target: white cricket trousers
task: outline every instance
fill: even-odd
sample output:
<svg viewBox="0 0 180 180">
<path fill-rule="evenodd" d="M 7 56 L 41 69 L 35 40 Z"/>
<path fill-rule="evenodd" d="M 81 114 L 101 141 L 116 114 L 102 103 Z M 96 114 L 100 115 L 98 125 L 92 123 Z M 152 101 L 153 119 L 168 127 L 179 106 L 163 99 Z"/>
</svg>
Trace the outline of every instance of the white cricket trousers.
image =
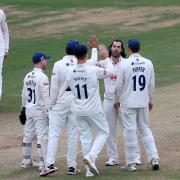
<svg viewBox="0 0 180 180">
<path fill-rule="evenodd" d="M 109 99 L 104 99 L 103 105 L 104 111 L 105 112 L 108 123 L 110 135 L 109 136 L 107 139 L 107 141 L 106 145 L 108 157 L 110 161 L 114 161 L 118 163 L 119 163 L 118 153 L 117 138 L 116 134 L 117 126 L 117 121 L 119 120 L 120 127 L 122 127 L 121 131 L 122 129 L 123 131 L 123 124 L 120 117 L 120 109 L 118 109 L 118 110 L 113 107 L 114 101 L 115 100 Z M 139 143 L 137 143 L 136 152 L 136 163 L 141 163 L 140 156 L 140 152 Z"/>
<path fill-rule="evenodd" d="M 68 130 L 67 132 L 68 138 L 68 146 L 67 159 L 67 163 L 68 167 L 76 167 L 76 163 L 77 145 L 77 135 L 78 131 L 77 122 L 74 116 L 74 115 L 70 109 L 70 106 L 64 106 L 56 104 L 49 113 L 49 127 L 48 146 L 47 157 L 46 161 L 46 165 L 48 166 L 55 163 L 55 159 L 58 147 L 58 145 L 59 137 L 62 131 L 62 129 L 65 125 L 66 122 Z"/>
<path fill-rule="evenodd" d="M 0 99 L 1 101 L 2 91 L 2 71 L 3 67 L 4 55 L 0 55 Z"/>
<path fill-rule="evenodd" d="M 110 99 L 104 99 L 103 104 L 104 111 L 105 113 L 109 128 L 109 133 L 110 131 L 109 137 L 107 139 L 106 145 L 107 153 L 109 160 L 116 161 L 114 162 L 119 162 L 118 156 L 117 139 L 116 132 L 117 124 L 117 120 L 121 121 L 120 120 L 120 118 L 118 116 L 118 112 L 113 106 L 114 101 Z M 120 123 L 121 125 L 121 122 Z"/>
<path fill-rule="evenodd" d="M 132 163 L 136 163 L 136 149 L 138 141 L 136 131 L 137 127 L 139 131 L 141 136 L 146 153 L 149 162 L 153 159 L 151 158 L 155 158 L 159 159 L 156 147 L 152 133 L 149 127 L 149 109 L 147 108 L 128 108 L 122 107 L 120 108 L 121 112 L 121 115 L 124 127 L 125 148 L 126 159 L 126 163 L 128 164 Z"/>
<path fill-rule="evenodd" d="M 30 110 L 26 109 L 26 117 L 27 119 L 24 128 L 23 146 L 23 150 L 24 158 L 26 159 L 30 159 L 31 157 L 31 150 L 32 152 L 31 145 L 33 140 L 37 135 L 37 143 L 39 146 L 39 155 L 41 160 L 45 161 L 47 150 L 48 132 L 48 117 L 46 113 L 42 111 L 39 112 L 34 110 Z"/>
<path fill-rule="evenodd" d="M 109 130 L 107 121 L 105 117 L 104 112 L 99 112 L 101 113 L 91 115 L 89 116 L 76 116 L 80 133 L 80 138 L 82 146 L 83 156 L 84 158 L 87 154 L 90 155 L 93 160 L 95 161 L 97 158 L 104 145 L 106 142 L 107 138 L 109 135 Z M 94 141 L 93 143 L 92 132 L 94 129 L 96 133 L 96 136 Z"/>
</svg>

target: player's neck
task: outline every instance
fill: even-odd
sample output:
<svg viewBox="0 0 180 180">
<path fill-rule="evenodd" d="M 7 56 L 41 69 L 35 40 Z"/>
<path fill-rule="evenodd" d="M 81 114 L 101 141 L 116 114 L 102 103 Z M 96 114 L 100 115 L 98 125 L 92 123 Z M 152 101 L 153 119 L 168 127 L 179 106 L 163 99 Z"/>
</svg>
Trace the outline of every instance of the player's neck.
<svg viewBox="0 0 180 180">
<path fill-rule="evenodd" d="M 86 63 L 86 60 L 84 59 L 78 59 L 78 64 L 82 64 Z"/>
<path fill-rule="evenodd" d="M 115 64 L 119 61 L 120 57 L 120 56 L 117 57 L 111 56 L 111 58 L 114 64 Z"/>
<path fill-rule="evenodd" d="M 38 64 L 34 66 L 34 67 L 42 70 L 42 68 L 43 70 L 42 65 Z"/>
</svg>

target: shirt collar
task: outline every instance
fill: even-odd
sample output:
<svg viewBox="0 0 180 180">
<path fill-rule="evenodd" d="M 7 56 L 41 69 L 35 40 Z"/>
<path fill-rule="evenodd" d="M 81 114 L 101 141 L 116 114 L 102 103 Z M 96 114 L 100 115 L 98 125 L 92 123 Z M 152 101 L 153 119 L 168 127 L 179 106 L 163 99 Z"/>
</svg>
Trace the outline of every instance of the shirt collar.
<svg viewBox="0 0 180 180">
<path fill-rule="evenodd" d="M 122 56 L 120 56 L 118 61 L 115 63 L 113 62 L 112 57 L 112 55 L 110 58 L 112 62 L 112 64 L 117 64 L 122 60 Z"/>
<path fill-rule="evenodd" d="M 35 68 L 32 70 L 37 71 L 43 72 L 43 70 L 39 68 Z"/>
<path fill-rule="evenodd" d="M 140 57 L 142 56 L 138 53 L 134 53 L 129 56 L 130 57 Z"/>
<path fill-rule="evenodd" d="M 82 67 L 87 65 L 87 62 L 82 64 L 77 64 L 78 67 Z"/>
</svg>

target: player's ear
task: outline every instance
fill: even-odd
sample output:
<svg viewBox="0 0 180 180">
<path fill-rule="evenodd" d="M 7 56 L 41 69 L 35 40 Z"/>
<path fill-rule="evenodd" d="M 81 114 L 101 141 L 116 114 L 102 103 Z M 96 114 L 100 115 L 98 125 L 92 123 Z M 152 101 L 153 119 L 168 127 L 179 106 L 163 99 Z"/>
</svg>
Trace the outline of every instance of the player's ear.
<svg viewBox="0 0 180 180">
<path fill-rule="evenodd" d="M 41 65 L 45 64 L 44 63 L 44 60 L 43 59 L 40 61 Z"/>
</svg>

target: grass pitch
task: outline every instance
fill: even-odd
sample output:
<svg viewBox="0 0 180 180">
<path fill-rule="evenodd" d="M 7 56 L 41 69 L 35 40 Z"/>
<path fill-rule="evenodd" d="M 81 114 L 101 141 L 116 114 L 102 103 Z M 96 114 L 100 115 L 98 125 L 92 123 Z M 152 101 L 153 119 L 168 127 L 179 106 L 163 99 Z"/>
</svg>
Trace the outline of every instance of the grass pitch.
<svg viewBox="0 0 180 180">
<path fill-rule="evenodd" d="M 112 0 L 114 1 L 104 0 L 99 1 L 93 0 L 37 0 L 30 0 L 26 1 L 22 0 L 1 0 L 0 7 L 6 11 L 10 33 L 10 55 L 7 61 L 4 62 L 3 75 L 3 95 L 0 107 L 0 113 L 4 113 L 19 112 L 21 101 L 21 92 L 23 79 L 26 73 L 32 69 L 31 56 L 35 51 L 40 50 L 51 54 L 52 58 L 46 71 L 50 78 L 53 63 L 64 56 L 64 46 L 69 39 L 76 39 L 85 44 L 90 35 L 96 34 L 100 42 L 109 45 L 113 39 L 119 38 L 125 42 L 129 39 L 135 37 L 140 39 L 142 46 L 141 54 L 146 57 L 152 60 L 155 68 L 156 76 L 156 83 L 157 87 L 166 86 L 180 82 L 180 55 L 179 51 L 180 43 L 180 4 L 179 0 L 160 0 L 156 1 L 140 0 Z M 111 179 L 139 179 L 180 179 L 180 172 L 177 170 L 162 170 L 158 172 L 153 172 L 146 169 L 140 170 L 134 173 L 127 173 L 121 172 L 117 169 L 109 170 L 111 169 L 99 170 L 102 171 L 100 176 L 92 179 L 102 179 L 106 180 Z M 16 168 L 14 171 L 0 172 L 0 179 L 38 179 L 37 172 L 33 170 L 25 171 Z M 65 176 L 51 177 L 48 179 L 84 179 L 84 175 L 83 174 L 73 177 Z M 96 18 L 92 19 L 93 13 L 97 13 Z M 106 21 L 102 21 L 104 17 L 107 18 Z M 101 95 L 103 92 L 103 87 L 101 87 Z M 111 16 L 106 16 L 106 14 L 111 14 Z M 88 21 L 84 20 L 91 19 Z"/>
</svg>

